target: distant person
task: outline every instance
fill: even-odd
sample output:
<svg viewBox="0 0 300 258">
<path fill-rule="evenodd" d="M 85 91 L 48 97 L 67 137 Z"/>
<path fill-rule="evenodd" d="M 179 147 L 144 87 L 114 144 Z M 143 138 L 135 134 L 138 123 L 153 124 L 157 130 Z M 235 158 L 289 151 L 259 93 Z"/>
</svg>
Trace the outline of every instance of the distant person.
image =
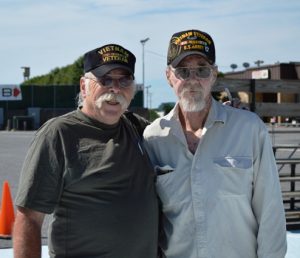
<svg viewBox="0 0 300 258">
<path fill-rule="evenodd" d="M 176 33 L 171 38 L 168 52 L 166 76 L 178 99 L 174 108 L 165 116 L 154 121 L 144 132 L 145 144 L 157 173 L 157 191 L 162 203 L 164 235 L 160 243 L 166 258 L 256 258 L 283 258 L 287 250 L 285 216 L 278 174 L 267 129 L 256 114 L 219 103 L 211 97 L 211 90 L 217 78 L 217 67 L 215 63 L 215 48 L 213 40 L 209 34 L 198 30 L 188 30 Z"/>
<path fill-rule="evenodd" d="M 133 114 L 129 120 L 124 114 L 135 93 L 134 71 L 136 58 L 131 52 L 119 45 L 109 44 L 87 52 L 84 56 L 84 75 L 80 80 L 81 109 L 50 120 L 38 130 L 26 157 L 21 174 L 16 202 L 18 208 L 14 228 L 13 236 L 14 258 L 32 258 L 41 257 L 41 229 L 45 214 L 52 214 L 48 237 L 49 253 L 51 257 L 114 258 L 155 258 L 157 254 L 158 214 L 158 206 L 154 183 L 155 175 L 148 157 L 142 147 L 136 125 L 139 121 L 141 126 L 146 126 L 145 121 Z"/>
</svg>

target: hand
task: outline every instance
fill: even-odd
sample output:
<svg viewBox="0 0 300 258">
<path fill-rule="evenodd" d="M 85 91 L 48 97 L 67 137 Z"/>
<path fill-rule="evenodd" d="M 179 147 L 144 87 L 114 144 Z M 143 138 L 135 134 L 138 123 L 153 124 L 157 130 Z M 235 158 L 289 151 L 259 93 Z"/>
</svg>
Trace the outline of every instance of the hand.
<svg viewBox="0 0 300 258">
<path fill-rule="evenodd" d="M 227 101 L 223 102 L 223 105 L 227 105 L 237 108 L 242 109 L 249 110 L 248 107 L 247 107 L 241 102 L 239 98 L 233 98 L 232 101 Z"/>
</svg>

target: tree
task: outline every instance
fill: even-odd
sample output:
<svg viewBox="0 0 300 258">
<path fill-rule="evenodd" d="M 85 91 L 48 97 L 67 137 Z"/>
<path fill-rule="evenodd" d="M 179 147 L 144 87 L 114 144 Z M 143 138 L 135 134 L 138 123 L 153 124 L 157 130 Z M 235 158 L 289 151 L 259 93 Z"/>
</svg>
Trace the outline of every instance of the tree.
<svg viewBox="0 0 300 258">
<path fill-rule="evenodd" d="M 173 102 L 164 102 L 166 103 L 161 103 L 159 107 L 158 106 L 158 110 L 164 111 L 164 115 L 170 112 L 171 110 L 175 105 L 175 103 Z"/>
<path fill-rule="evenodd" d="M 231 64 L 230 66 L 233 70 L 234 71 L 238 66 L 235 64 Z"/>
<path fill-rule="evenodd" d="M 151 109 L 149 111 L 149 121 L 152 122 L 157 118 L 159 117 L 159 116 L 155 110 Z"/>
<path fill-rule="evenodd" d="M 23 82 L 22 85 L 42 85 L 40 86 L 47 85 L 78 85 L 79 83 L 80 77 L 82 76 L 83 72 L 83 57 L 79 57 L 73 64 L 60 68 L 55 68 L 45 75 L 37 76 Z"/>
<path fill-rule="evenodd" d="M 250 67 L 250 64 L 246 62 L 244 62 L 243 65 L 243 67 L 247 69 L 248 68 Z"/>
</svg>

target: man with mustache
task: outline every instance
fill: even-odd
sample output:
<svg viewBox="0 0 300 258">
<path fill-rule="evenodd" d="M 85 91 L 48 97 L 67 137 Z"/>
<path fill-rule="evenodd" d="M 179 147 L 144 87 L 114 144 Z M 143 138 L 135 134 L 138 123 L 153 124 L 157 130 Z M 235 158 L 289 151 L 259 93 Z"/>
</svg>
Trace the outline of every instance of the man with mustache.
<svg viewBox="0 0 300 258">
<path fill-rule="evenodd" d="M 213 40 L 209 34 L 198 30 L 189 30 L 176 33 L 171 37 L 168 53 L 166 76 L 178 99 L 174 109 L 167 115 L 154 121 L 144 132 L 145 145 L 157 173 L 157 191 L 162 203 L 164 234 L 159 242 L 166 258 L 256 258 L 284 258 L 286 251 L 286 238 L 285 217 L 277 169 L 267 129 L 256 114 L 219 103 L 211 97 L 211 90 L 217 78 L 217 67 L 215 63 L 215 48 Z"/>
<path fill-rule="evenodd" d="M 45 214 L 52 214 L 49 228 L 48 239 L 49 253 L 50 257 L 75 257 L 98 258 L 102 257 L 119 258 L 155 258 L 157 253 L 158 219 L 158 206 L 154 183 L 155 175 L 150 162 L 141 144 L 141 139 L 134 125 L 124 114 L 135 93 L 134 71 L 136 58 L 130 51 L 117 44 L 109 44 L 87 52 L 84 56 L 84 75 L 80 80 L 80 107 L 75 111 L 48 121 L 38 130 L 27 154 L 21 174 L 16 203 L 18 208 L 14 227 L 13 240 L 15 258 L 41 257 L 41 229 Z M 135 117 L 142 123 L 147 124 L 141 118 Z"/>
</svg>

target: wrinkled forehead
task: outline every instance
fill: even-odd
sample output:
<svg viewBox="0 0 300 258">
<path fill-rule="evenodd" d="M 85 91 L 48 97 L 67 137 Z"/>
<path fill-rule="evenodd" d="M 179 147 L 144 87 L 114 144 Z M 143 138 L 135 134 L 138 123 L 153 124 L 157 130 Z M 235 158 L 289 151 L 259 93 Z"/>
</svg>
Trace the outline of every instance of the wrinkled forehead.
<svg viewBox="0 0 300 258">
<path fill-rule="evenodd" d="M 198 55 L 189 55 L 181 60 L 181 61 L 178 65 L 178 67 L 193 66 L 198 65 L 196 66 L 206 65 L 210 65 L 210 64 L 205 57 Z"/>
</svg>

